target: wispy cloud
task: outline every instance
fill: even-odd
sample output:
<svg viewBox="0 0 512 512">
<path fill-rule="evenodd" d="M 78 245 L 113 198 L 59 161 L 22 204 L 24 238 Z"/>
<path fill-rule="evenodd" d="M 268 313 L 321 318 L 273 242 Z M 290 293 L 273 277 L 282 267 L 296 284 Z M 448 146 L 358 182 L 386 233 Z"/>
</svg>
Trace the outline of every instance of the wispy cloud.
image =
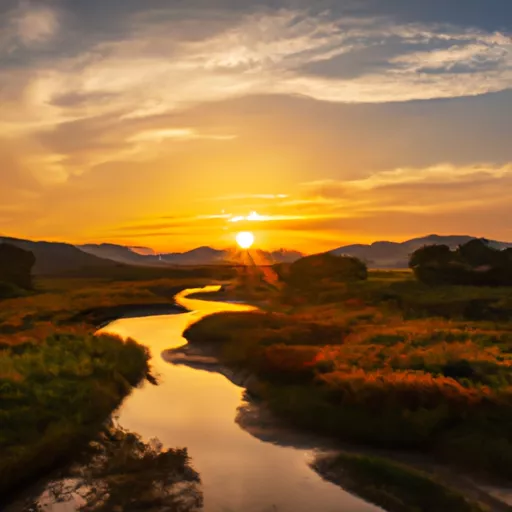
<svg viewBox="0 0 512 512">
<path fill-rule="evenodd" d="M 211 201 L 235 201 L 258 200 L 267 200 L 271 201 L 283 199 L 287 198 L 289 196 L 286 194 L 234 194 L 230 195 L 220 196 L 205 199 Z"/>
<path fill-rule="evenodd" d="M 109 2 L 109 16 L 98 16 L 106 4 L 97 0 L 82 2 L 10 0 L 0 3 L 0 146 L 12 149 L 2 161 L 0 201 L 15 205 L 26 202 L 27 189 L 37 196 L 29 205 L 39 213 L 37 223 L 56 232 L 68 222 L 65 235 L 76 230 L 62 212 L 76 211 L 74 222 L 93 231 L 106 222 L 121 223 L 134 210 L 158 215 L 167 208 L 197 213 L 175 225 L 145 223 L 133 230 L 117 231 L 117 236 L 153 233 L 202 233 L 200 225 L 224 229 L 229 218 L 239 218 L 232 228 L 248 223 L 259 229 L 286 230 L 306 225 L 328 229 L 341 219 L 346 230 L 359 219 L 400 211 L 402 215 L 432 215 L 433 209 L 458 216 L 492 202 L 501 206 L 510 183 L 510 169 L 503 163 L 512 160 L 506 137 L 510 129 L 510 92 L 512 88 L 512 46 L 504 17 L 493 12 L 476 16 L 478 0 L 465 0 L 473 8 L 450 10 L 415 0 L 402 9 L 402 2 L 358 2 L 320 2 L 322 8 L 305 1 L 173 2 Z M 329 176 L 332 179 L 295 189 L 295 183 Z M 503 12 L 511 13 L 508 0 L 495 0 Z M 253 210 L 266 220 L 247 219 Z M 496 162 L 488 165 L 471 165 L 483 161 Z M 101 201 L 103 210 L 91 211 Z"/>
<path fill-rule="evenodd" d="M 236 139 L 236 135 L 222 134 L 208 134 L 200 133 L 194 129 L 190 128 L 170 128 L 172 129 L 151 130 L 140 132 L 132 136 L 129 140 L 131 142 L 161 142 L 169 139 L 186 141 L 189 140 L 198 140 L 202 139 L 207 140 L 224 141 Z"/>
</svg>

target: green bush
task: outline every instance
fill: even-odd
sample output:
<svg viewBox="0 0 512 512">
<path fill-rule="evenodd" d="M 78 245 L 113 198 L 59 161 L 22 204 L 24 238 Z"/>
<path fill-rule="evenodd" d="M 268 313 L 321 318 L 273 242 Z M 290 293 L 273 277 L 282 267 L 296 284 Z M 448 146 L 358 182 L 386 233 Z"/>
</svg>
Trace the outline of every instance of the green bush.
<svg viewBox="0 0 512 512">
<path fill-rule="evenodd" d="M 23 289 L 32 289 L 32 270 L 36 261 L 32 252 L 25 250 L 13 245 L 5 243 L 0 243 L 0 281 L 11 284 Z"/>
<path fill-rule="evenodd" d="M 147 373 L 149 355 L 146 349 L 130 340 L 124 342 L 120 339 L 109 335 L 79 335 L 74 333 L 60 332 L 50 336 L 41 344 L 24 344 L 21 350 L 9 349 L 0 350 L 0 476 L 0 493 L 6 492 L 15 485 L 75 453 L 84 441 L 96 434 L 99 426 L 118 405 L 122 399 Z"/>
<path fill-rule="evenodd" d="M 366 456 L 346 454 L 341 454 L 336 457 L 321 459 L 314 464 L 314 468 L 329 480 L 333 481 L 390 512 L 484 512 L 484 508 L 477 503 L 470 502 L 461 494 L 447 487 L 444 483 L 425 473 L 386 459 Z"/>
<path fill-rule="evenodd" d="M 356 258 L 345 256 L 338 256 L 328 253 L 304 257 L 291 264 L 284 279 L 286 284 L 294 288 L 303 289 L 319 289 L 324 281 L 335 282 L 339 282 L 362 281 L 367 279 L 368 274 L 366 265 L 361 261 Z"/>
<path fill-rule="evenodd" d="M 448 284 L 459 285 L 486 286 L 512 286 L 512 248 L 504 250 L 494 249 L 484 240 L 475 239 L 452 251 L 445 245 L 426 246 L 415 251 L 410 258 L 409 266 L 421 282 L 432 285 Z"/>
</svg>

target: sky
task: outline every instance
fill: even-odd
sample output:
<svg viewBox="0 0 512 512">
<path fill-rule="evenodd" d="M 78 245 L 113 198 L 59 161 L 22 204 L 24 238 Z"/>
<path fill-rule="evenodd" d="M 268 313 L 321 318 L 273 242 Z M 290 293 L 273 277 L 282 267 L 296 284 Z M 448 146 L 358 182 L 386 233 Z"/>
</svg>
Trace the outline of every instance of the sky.
<svg viewBox="0 0 512 512">
<path fill-rule="evenodd" d="M 1 0 L 0 11 L 0 235 L 78 243 L 107 242 L 173 251 L 204 245 L 227 247 L 241 229 L 253 231 L 261 248 L 287 248 L 313 252 L 351 243 L 406 239 L 427 234 L 467 234 L 512 242 L 512 0 L 93 0 Z"/>
</svg>

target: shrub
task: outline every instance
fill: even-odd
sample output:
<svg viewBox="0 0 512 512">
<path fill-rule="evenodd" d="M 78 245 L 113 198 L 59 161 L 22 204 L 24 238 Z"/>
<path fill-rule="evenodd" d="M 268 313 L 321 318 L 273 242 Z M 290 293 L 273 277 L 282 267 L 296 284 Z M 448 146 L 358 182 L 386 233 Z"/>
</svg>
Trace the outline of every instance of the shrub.
<svg viewBox="0 0 512 512">
<path fill-rule="evenodd" d="M 460 493 L 449 488 L 442 482 L 423 472 L 386 459 L 366 456 L 346 454 L 341 454 L 336 456 L 318 460 L 314 465 L 315 469 L 328 479 L 359 495 L 363 498 L 380 506 L 391 512 L 407 512 L 413 510 L 419 512 L 482 512 L 486 510 L 478 504 L 470 502 Z"/>
<path fill-rule="evenodd" d="M 289 268 L 288 274 L 285 278 L 285 282 L 293 287 L 300 288 L 319 288 L 324 280 L 331 282 L 345 282 L 366 280 L 368 274 L 366 265 L 361 261 L 356 258 L 345 256 L 338 256 L 328 253 L 304 257 L 291 264 Z"/>
<path fill-rule="evenodd" d="M 419 249 L 412 254 L 409 264 L 418 279 L 427 284 L 433 285 L 446 284 L 484 286 L 512 286 L 512 248 L 504 250 L 493 249 L 486 241 L 474 239 L 453 251 L 444 245 L 427 246 Z"/>
<path fill-rule="evenodd" d="M 32 269 L 36 261 L 33 253 L 12 245 L 5 243 L 0 243 L 0 281 L 11 284 L 24 289 L 32 289 Z"/>
<path fill-rule="evenodd" d="M 314 376 L 316 359 L 320 352 L 319 348 L 308 346 L 297 346 L 273 345 L 264 349 L 260 357 L 259 368 L 261 374 L 275 380 L 298 381 L 309 380 Z"/>
</svg>

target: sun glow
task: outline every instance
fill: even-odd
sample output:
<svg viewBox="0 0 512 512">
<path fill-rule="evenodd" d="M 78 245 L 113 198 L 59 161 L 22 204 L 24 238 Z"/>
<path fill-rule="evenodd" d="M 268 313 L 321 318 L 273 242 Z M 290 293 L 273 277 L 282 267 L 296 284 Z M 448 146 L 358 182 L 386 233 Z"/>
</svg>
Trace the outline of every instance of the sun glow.
<svg viewBox="0 0 512 512">
<path fill-rule="evenodd" d="M 243 249 L 248 249 L 254 244 L 255 238 L 252 232 L 239 232 L 236 236 L 236 240 L 238 245 Z"/>
</svg>

